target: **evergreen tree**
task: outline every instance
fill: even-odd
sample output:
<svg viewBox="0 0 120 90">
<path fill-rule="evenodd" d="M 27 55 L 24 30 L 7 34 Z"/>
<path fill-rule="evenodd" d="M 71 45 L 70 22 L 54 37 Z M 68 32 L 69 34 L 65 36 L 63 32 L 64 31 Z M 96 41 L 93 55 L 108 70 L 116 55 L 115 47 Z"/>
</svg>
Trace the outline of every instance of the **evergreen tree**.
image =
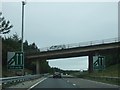
<svg viewBox="0 0 120 90">
<path fill-rule="evenodd" d="M 3 16 L 2 18 L 2 12 L 0 12 L 0 34 L 5 34 L 10 32 L 10 30 L 13 26 L 14 25 L 10 25 L 10 21 L 8 20 L 7 22 Z"/>
</svg>

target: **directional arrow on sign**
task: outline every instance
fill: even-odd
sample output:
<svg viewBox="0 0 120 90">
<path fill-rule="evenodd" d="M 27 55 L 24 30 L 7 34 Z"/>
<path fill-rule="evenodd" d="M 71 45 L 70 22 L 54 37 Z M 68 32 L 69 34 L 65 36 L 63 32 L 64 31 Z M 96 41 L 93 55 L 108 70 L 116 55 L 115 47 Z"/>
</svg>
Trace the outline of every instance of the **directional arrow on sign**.
<svg viewBox="0 0 120 90">
<path fill-rule="evenodd" d="M 23 69 L 24 67 L 24 63 L 23 58 L 24 60 L 23 52 L 8 52 L 8 56 L 7 61 L 8 65 L 8 69 Z"/>
</svg>

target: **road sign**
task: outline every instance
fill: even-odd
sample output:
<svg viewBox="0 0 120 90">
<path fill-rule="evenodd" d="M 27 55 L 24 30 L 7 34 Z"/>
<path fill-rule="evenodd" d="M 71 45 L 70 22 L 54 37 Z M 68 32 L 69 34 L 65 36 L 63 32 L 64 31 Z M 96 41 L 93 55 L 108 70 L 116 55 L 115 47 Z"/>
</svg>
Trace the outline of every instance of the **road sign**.
<svg viewBox="0 0 120 90">
<path fill-rule="evenodd" d="M 93 59 L 93 69 L 96 70 L 101 70 L 105 69 L 105 57 L 103 56 L 94 56 Z"/>
<path fill-rule="evenodd" d="M 24 56 L 23 52 L 8 52 L 7 63 L 8 69 L 24 69 Z"/>
</svg>

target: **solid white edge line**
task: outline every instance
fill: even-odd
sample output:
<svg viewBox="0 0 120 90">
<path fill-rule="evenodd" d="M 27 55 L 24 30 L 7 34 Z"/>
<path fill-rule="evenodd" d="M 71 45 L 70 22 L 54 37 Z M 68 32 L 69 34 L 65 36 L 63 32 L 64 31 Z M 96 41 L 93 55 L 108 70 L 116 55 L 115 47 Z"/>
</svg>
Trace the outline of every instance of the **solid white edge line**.
<svg viewBox="0 0 120 90">
<path fill-rule="evenodd" d="M 29 90 L 33 88 L 40 83 L 47 79 L 48 78 L 45 78 L 35 84 L 33 85 L 28 89 L 26 90 Z"/>
</svg>

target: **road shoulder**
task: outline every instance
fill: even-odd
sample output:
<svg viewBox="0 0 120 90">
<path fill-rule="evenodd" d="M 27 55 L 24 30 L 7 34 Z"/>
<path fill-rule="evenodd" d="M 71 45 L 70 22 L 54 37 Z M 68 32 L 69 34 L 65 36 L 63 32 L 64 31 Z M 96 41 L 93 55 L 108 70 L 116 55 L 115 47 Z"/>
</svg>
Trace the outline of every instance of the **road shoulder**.
<svg viewBox="0 0 120 90">
<path fill-rule="evenodd" d="M 46 78 L 47 77 L 42 77 L 34 80 L 28 81 L 27 81 L 20 83 L 19 84 L 8 87 L 9 88 L 24 88 L 27 89 L 25 88 L 29 89 L 29 88 L 37 83 L 42 80 Z"/>
</svg>

